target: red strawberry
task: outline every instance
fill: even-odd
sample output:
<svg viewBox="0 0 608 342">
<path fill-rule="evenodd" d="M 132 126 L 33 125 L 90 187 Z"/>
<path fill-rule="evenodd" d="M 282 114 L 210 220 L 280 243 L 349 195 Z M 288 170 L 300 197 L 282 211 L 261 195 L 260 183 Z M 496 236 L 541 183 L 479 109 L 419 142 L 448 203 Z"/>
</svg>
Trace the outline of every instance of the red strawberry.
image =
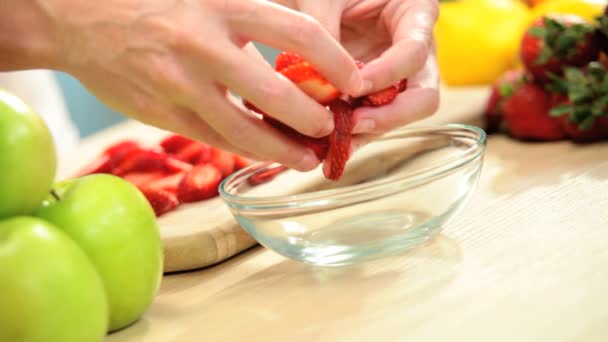
<svg viewBox="0 0 608 342">
<path fill-rule="evenodd" d="M 524 83 L 527 77 L 523 69 L 513 69 L 505 72 L 496 80 L 492 86 L 490 94 L 488 98 L 484 112 L 484 116 L 486 120 L 486 130 L 490 133 L 499 131 L 503 118 L 503 105 L 505 101 L 520 85 Z"/>
<path fill-rule="evenodd" d="M 177 196 L 180 203 L 186 203 L 199 201 L 214 197 L 218 194 L 218 187 L 222 179 L 222 174 L 215 166 L 208 164 L 197 165 L 185 174 L 178 186 Z"/>
<path fill-rule="evenodd" d="M 323 160 L 327 154 L 328 146 L 328 137 L 316 138 L 310 137 L 302 134 L 290 127 L 286 125 L 279 121 L 265 115 L 264 120 L 287 135 L 291 138 L 313 150 L 319 160 Z"/>
<path fill-rule="evenodd" d="M 554 14 L 541 17 L 534 21 L 527 30 L 523 37 L 521 44 L 521 58 L 523 63 L 536 79 L 542 82 L 548 81 L 551 74 L 560 75 L 564 66 L 582 66 L 593 60 L 597 60 L 599 49 L 593 27 L 583 19 L 574 15 L 562 15 Z"/>
<path fill-rule="evenodd" d="M 186 146 L 173 155 L 177 159 L 188 163 L 193 165 L 196 164 L 207 162 L 211 159 L 211 146 L 201 142 L 197 141 Z"/>
<path fill-rule="evenodd" d="M 165 171 L 165 164 L 168 156 L 162 153 L 148 150 L 141 150 L 136 152 L 131 153 L 122 160 L 118 166 L 112 170 L 113 174 L 121 176 L 130 172 L 147 171 Z"/>
<path fill-rule="evenodd" d="M 275 63 L 275 71 L 279 71 L 288 67 L 292 65 L 297 64 L 303 61 L 302 57 L 298 54 L 293 52 L 288 52 L 284 51 L 280 53 L 276 56 Z"/>
<path fill-rule="evenodd" d="M 159 217 L 166 213 L 171 211 L 175 209 L 179 204 L 176 195 L 167 191 L 160 189 L 144 188 L 139 189 L 142 193 L 147 199 L 151 206 L 154 210 L 157 217 Z"/>
<path fill-rule="evenodd" d="M 192 168 L 192 165 L 188 163 L 171 156 L 167 156 L 164 163 L 163 168 L 166 172 L 172 174 L 172 173 L 176 173 L 188 171 Z"/>
<path fill-rule="evenodd" d="M 235 166 L 235 161 L 232 153 L 227 151 L 222 150 L 217 148 L 211 148 L 211 154 L 209 163 L 213 165 L 219 170 L 221 171 L 223 177 L 226 177 L 234 172 Z"/>
<path fill-rule="evenodd" d="M 196 141 L 190 138 L 177 134 L 171 134 L 160 141 L 159 145 L 161 146 L 164 152 L 171 154 L 176 153 L 183 148 L 192 143 Z"/>
<path fill-rule="evenodd" d="M 266 170 L 255 174 L 251 176 L 248 182 L 251 185 L 256 185 L 264 183 L 269 181 L 273 179 L 280 173 L 288 169 L 287 167 L 283 166 L 278 166 L 271 169 Z"/>
<path fill-rule="evenodd" d="M 126 156 L 133 152 L 142 150 L 141 146 L 136 142 L 132 140 L 122 140 L 112 144 L 102 151 L 100 155 L 94 160 L 77 172 L 75 176 L 82 176 L 95 173 L 111 173 L 122 161 Z"/>
<path fill-rule="evenodd" d="M 281 70 L 280 73 L 297 85 L 301 90 L 321 104 L 326 104 L 341 95 L 339 91 L 331 84 L 308 62 L 302 62 L 300 63 L 291 65 Z"/>
<path fill-rule="evenodd" d="M 524 83 L 517 89 L 513 93 L 509 98 L 505 100 L 503 107 L 504 113 L 504 117 L 509 132 L 513 137 L 524 140 L 548 141 L 561 139 L 565 137 L 559 122 L 548 115 L 551 107 L 551 101 L 549 93 L 539 86 L 532 83 Z"/>
<path fill-rule="evenodd" d="M 374 107 L 386 105 L 392 102 L 399 93 L 399 85 L 394 85 L 384 89 L 368 95 L 362 100 L 362 104 L 366 106 L 374 106 Z"/>
<path fill-rule="evenodd" d="M 122 178 L 128 181 L 134 185 L 140 188 L 146 184 L 158 179 L 160 179 L 166 176 L 164 172 L 160 171 L 148 171 L 146 172 L 132 172 L 122 175 Z"/>
<path fill-rule="evenodd" d="M 169 175 L 164 175 L 161 177 L 146 181 L 143 185 L 149 188 L 156 189 L 161 189 L 176 194 L 178 190 L 179 184 L 183 178 L 186 172 L 179 172 Z"/>
<path fill-rule="evenodd" d="M 583 68 L 571 67 L 565 68 L 563 78 L 555 80 L 549 85 L 550 89 L 555 92 L 552 103 L 551 115 L 557 117 L 568 137 L 575 141 L 582 142 L 599 140 L 608 138 L 608 71 L 602 63 L 592 62 Z"/>
<path fill-rule="evenodd" d="M 337 180 L 341 177 L 346 164 L 350 156 L 350 148 L 352 137 L 352 132 L 353 124 L 352 119 L 353 109 L 349 103 L 339 99 L 330 102 L 330 109 L 334 115 L 335 130 L 329 135 L 329 147 L 326 158 L 328 164 L 324 169 L 324 174 L 328 179 Z"/>
</svg>

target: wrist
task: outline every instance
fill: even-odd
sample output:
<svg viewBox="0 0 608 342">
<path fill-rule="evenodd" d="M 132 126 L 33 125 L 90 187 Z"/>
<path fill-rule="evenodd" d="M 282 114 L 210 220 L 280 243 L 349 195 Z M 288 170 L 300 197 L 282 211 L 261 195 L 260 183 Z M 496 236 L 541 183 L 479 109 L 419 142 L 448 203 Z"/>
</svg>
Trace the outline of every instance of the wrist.
<svg viewBox="0 0 608 342">
<path fill-rule="evenodd" d="M 52 22 L 36 0 L 5 0 L 0 3 L 0 71 L 11 71 L 31 69 L 56 69 L 58 65 L 57 46 Z"/>
</svg>

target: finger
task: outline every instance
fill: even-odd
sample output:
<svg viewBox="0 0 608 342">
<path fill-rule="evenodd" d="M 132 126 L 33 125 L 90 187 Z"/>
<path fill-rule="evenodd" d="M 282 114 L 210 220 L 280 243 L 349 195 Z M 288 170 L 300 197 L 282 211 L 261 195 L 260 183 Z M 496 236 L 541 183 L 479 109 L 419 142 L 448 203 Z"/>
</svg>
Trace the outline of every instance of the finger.
<svg viewBox="0 0 608 342">
<path fill-rule="evenodd" d="M 228 88 L 243 97 L 274 118 L 292 127 L 303 134 L 314 137 L 326 136 L 333 131 L 333 118 L 331 112 L 303 92 L 293 83 L 281 75 L 266 67 L 256 60 L 250 58 L 238 48 L 226 48 L 224 52 L 226 61 L 234 61 L 224 67 L 217 68 L 215 76 Z"/>
<path fill-rule="evenodd" d="M 274 69 L 272 66 L 261 53 L 257 48 L 254 43 L 250 42 L 249 41 L 242 49 L 244 52 L 255 60 L 258 60 L 261 64 L 262 65 L 266 66 L 272 69 Z"/>
<path fill-rule="evenodd" d="M 403 2 L 399 3 L 399 7 L 392 11 L 384 11 L 388 15 L 383 19 L 389 24 L 389 29 L 392 33 L 393 43 L 391 47 L 385 51 L 376 59 L 368 63 L 361 71 L 364 80 L 363 93 L 379 90 L 396 83 L 400 80 L 415 75 L 424 65 L 431 49 L 433 38 L 433 27 L 438 15 L 438 5 L 436 0 L 423 0 L 421 1 Z"/>
<path fill-rule="evenodd" d="M 352 94 L 360 89 L 362 81 L 360 72 L 352 57 L 348 53 L 330 33 L 318 21 L 308 14 L 302 13 L 284 6 L 261 0 L 236 2 L 230 7 L 230 11 L 239 12 L 229 16 L 229 24 L 237 34 L 248 40 L 256 41 L 281 50 L 296 52 L 313 65 L 327 80 L 341 91 L 347 94 Z"/>
<path fill-rule="evenodd" d="M 320 1 L 298 0 L 296 2 L 299 10 L 303 13 L 306 13 L 314 18 L 338 41 L 340 41 L 340 32 L 341 16 L 345 5 L 345 1 Z"/>
<path fill-rule="evenodd" d="M 393 102 L 387 105 L 380 107 L 364 107 L 356 109 L 354 114 L 355 126 L 352 133 L 382 133 L 426 117 L 434 113 L 437 109 L 439 105 L 439 76 L 437 71 L 435 55 L 433 51 L 430 55 L 423 69 L 419 73 L 408 79 L 408 88 L 397 96 Z"/>
<path fill-rule="evenodd" d="M 274 161 L 296 170 L 307 171 L 317 167 L 319 161 L 313 151 L 293 141 L 270 126 L 263 121 L 243 111 L 237 106 L 231 103 L 223 94 L 219 92 L 207 94 L 205 98 L 205 103 L 200 103 L 203 110 L 198 113 L 211 127 L 237 148 L 253 153 L 261 157 L 261 159 Z"/>
</svg>

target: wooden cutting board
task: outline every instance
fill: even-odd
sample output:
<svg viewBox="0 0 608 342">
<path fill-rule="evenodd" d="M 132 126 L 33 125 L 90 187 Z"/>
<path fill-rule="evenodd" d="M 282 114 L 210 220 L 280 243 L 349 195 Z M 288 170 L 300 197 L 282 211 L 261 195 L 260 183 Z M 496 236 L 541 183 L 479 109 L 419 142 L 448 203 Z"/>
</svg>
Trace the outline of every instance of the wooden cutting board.
<svg viewBox="0 0 608 342">
<path fill-rule="evenodd" d="M 217 264 L 257 244 L 235 221 L 221 199 L 217 197 L 206 201 L 180 206 L 178 210 L 164 215 L 158 219 L 164 250 L 164 272 L 186 271 Z M 100 132 L 83 140 L 71 154 L 59 156 L 58 180 L 66 178 L 98 155 L 103 148 L 118 140 L 127 138 L 139 140 L 144 144 L 154 144 L 168 132 L 133 121 L 127 121 Z M 488 88 L 443 88 L 440 107 L 437 113 L 431 117 L 414 124 L 417 125 L 456 123 L 465 123 L 481 125 L 481 113 L 488 95 Z M 325 181 L 321 178 L 307 180 L 312 182 L 308 187 Z"/>
</svg>

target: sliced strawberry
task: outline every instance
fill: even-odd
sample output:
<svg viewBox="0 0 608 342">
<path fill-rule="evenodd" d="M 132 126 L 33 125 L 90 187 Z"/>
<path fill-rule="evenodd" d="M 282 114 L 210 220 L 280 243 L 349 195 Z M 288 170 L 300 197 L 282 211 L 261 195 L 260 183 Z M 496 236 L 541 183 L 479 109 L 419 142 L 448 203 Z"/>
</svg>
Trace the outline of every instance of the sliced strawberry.
<svg viewBox="0 0 608 342">
<path fill-rule="evenodd" d="M 202 163 L 210 161 L 211 151 L 211 146 L 201 142 L 195 142 L 183 148 L 175 154 L 174 153 L 174 157 L 182 161 L 189 163 L 193 165 Z"/>
<path fill-rule="evenodd" d="M 394 85 L 388 87 L 384 89 L 368 95 L 363 98 L 362 104 L 366 106 L 374 106 L 374 107 L 387 105 L 393 101 L 399 92 L 399 85 Z"/>
<path fill-rule="evenodd" d="M 179 184 L 183 178 L 186 172 L 180 172 L 169 175 L 164 175 L 158 178 L 150 180 L 144 183 L 146 187 L 154 189 L 160 189 L 168 191 L 172 193 L 177 194 Z"/>
<path fill-rule="evenodd" d="M 223 177 L 226 177 L 234 172 L 235 168 L 235 161 L 232 153 L 227 151 L 222 150 L 217 148 L 211 148 L 211 155 L 209 163 L 213 165 L 221 171 Z"/>
<path fill-rule="evenodd" d="M 171 154 L 177 153 L 179 151 L 183 148 L 195 142 L 195 140 L 189 138 L 178 134 L 171 134 L 162 140 L 161 140 L 159 144 L 162 148 L 164 152 Z"/>
<path fill-rule="evenodd" d="M 275 63 L 275 70 L 278 71 L 282 70 L 292 65 L 297 64 L 303 61 L 302 57 L 298 54 L 293 52 L 288 52 L 284 51 L 280 53 L 276 56 Z"/>
<path fill-rule="evenodd" d="M 153 189 L 145 187 L 139 189 L 148 201 L 153 209 L 157 217 L 159 217 L 166 213 L 171 211 L 175 209 L 179 204 L 176 194 L 160 189 Z"/>
<path fill-rule="evenodd" d="M 251 176 L 248 182 L 251 185 L 256 185 L 264 183 L 269 181 L 273 179 L 280 173 L 289 169 L 285 166 L 281 165 L 255 174 Z"/>
<path fill-rule="evenodd" d="M 191 170 L 185 174 L 179 184 L 177 193 L 178 199 L 181 203 L 186 203 L 199 201 L 211 198 L 218 194 L 218 187 L 222 179 L 222 173 L 214 166 L 210 164 L 200 164 L 202 165 L 197 165 Z"/>
<path fill-rule="evenodd" d="M 350 156 L 350 147 L 352 138 L 352 134 L 353 123 L 352 119 L 353 109 L 349 103 L 339 99 L 337 99 L 331 102 L 329 106 L 334 115 L 335 130 L 329 136 L 329 147 L 326 158 L 328 164 L 324 171 L 325 177 L 332 180 L 338 180 L 341 176 L 348 160 Z"/>
<path fill-rule="evenodd" d="M 166 176 L 165 172 L 159 171 L 150 171 L 146 172 L 132 172 L 122 175 L 122 178 L 128 181 L 137 187 L 141 187 L 155 180 L 160 179 Z"/>
<path fill-rule="evenodd" d="M 328 137 L 316 138 L 310 137 L 302 134 L 297 131 L 289 126 L 286 125 L 279 121 L 265 115 L 264 120 L 271 125 L 287 135 L 291 138 L 313 150 L 319 160 L 323 160 L 327 154 L 328 146 Z"/>
<path fill-rule="evenodd" d="M 133 140 L 121 140 L 107 147 L 102 153 L 103 154 L 115 156 L 119 157 L 128 153 L 134 150 L 141 150 L 142 146 L 137 142 Z"/>
<path fill-rule="evenodd" d="M 102 154 L 76 172 L 74 177 L 80 177 L 86 175 L 100 173 L 110 173 L 111 169 L 110 156 L 105 154 Z"/>
<path fill-rule="evenodd" d="M 397 87 L 399 92 L 402 92 L 406 90 L 407 88 L 407 83 L 408 85 L 407 79 L 403 79 L 398 83 Z"/>
<path fill-rule="evenodd" d="M 176 158 L 171 156 L 167 156 L 165 160 L 164 166 L 164 170 L 168 173 L 176 173 L 188 171 L 192 168 L 191 164 L 180 160 Z"/>
<path fill-rule="evenodd" d="M 279 72 L 298 86 L 301 90 L 321 104 L 326 104 L 330 102 L 334 99 L 340 96 L 339 91 L 331 84 L 308 62 L 303 62 L 286 67 Z"/>
<path fill-rule="evenodd" d="M 112 172 L 114 174 L 120 176 L 130 172 L 153 171 L 165 171 L 165 164 L 168 157 L 166 154 L 161 153 L 149 150 L 142 150 L 140 151 L 134 152 L 125 157 L 120 163 Z"/>
</svg>

